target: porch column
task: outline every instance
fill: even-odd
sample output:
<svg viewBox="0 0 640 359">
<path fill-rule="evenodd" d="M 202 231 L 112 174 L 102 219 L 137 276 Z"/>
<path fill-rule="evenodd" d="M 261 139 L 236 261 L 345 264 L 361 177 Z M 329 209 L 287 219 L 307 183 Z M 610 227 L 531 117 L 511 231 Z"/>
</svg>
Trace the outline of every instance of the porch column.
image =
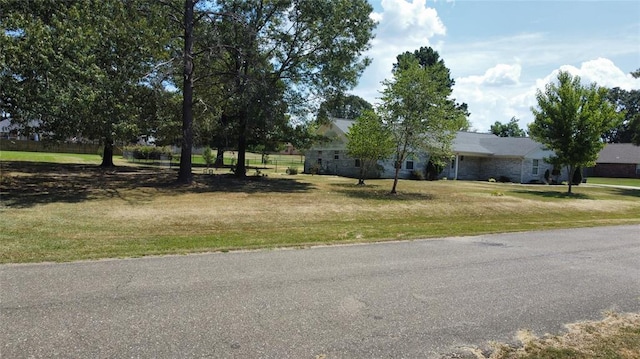
<svg viewBox="0 0 640 359">
<path fill-rule="evenodd" d="M 455 173 L 454 180 L 457 180 L 458 178 L 459 160 L 459 154 L 456 154 L 455 161 Z"/>
</svg>

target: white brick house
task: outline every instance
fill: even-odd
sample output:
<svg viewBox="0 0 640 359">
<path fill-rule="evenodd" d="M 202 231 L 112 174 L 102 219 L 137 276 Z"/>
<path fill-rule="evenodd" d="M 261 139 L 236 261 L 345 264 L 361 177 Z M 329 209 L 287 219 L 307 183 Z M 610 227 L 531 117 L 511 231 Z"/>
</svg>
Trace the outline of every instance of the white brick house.
<svg viewBox="0 0 640 359">
<path fill-rule="evenodd" d="M 545 170 L 553 171 L 552 165 L 544 161 L 554 153 L 545 149 L 543 145 L 528 138 L 504 138 L 490 134 L 458 132 L 452 146 L 454 156 L 439 175 L 440 178 L 467 180 L 486 180 L 490 178 L 502 179 L 520 183 L 543 182 Z M 346 150 L 347 139 L 345 135 L 353 122 L 352 120 L 336 119 L 331 123 L 320 127 L 319 133 L 328 138 L 327 142 L 316 144 L 305 153 L 305 173 L 317 172 L 321 174 L 331 174 L 349 177 L 357 177 L 359 172 L 359 161 L 348 156 Z M 429 157 L 427 153 L 421 153 L 406 160 L 402 165 L 400 178 L 409 178 L 414 171 L 425 173 Z M 379 161 L 379 169 L 369 175 L 373 178 L 394 178 L 393 159 Z M 567 180 L 566 171 L 563 171 L 559 180 Z"/>
<path fill-rule="evenodd" d="M 464 132 L 458 132 L 452 146 L 454 157 L 440 175 L 451 179 L 472 180 L 485 180 L 492 177 L 497 180 L 501 178 L 520 183 L 543 182 L 546 169 L 553 172 L 553 166 L 543 159 L 553 156 L 553 151 L 545 149 L 543 145 L 529 138 L 523 137 L 499 137 L 492 134 L 487 134 Z M 567 180 L 566 170 L 561 171 L 560 180 Z"/>
</svg>

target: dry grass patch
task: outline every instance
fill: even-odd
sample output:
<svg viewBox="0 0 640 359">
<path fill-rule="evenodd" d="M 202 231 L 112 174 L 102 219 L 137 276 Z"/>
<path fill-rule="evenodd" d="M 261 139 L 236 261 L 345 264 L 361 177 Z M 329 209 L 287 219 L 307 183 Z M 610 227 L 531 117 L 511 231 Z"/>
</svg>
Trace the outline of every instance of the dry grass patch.
<svg viewBox="0 0 640 359">
<path fill-rule="evenodd" d="M 531 359 L 535 358 L 544 359 L 582 359 L 599 358 L 606 359 L 610 358 L 629 359 L 640 358 L 640 313 L 629 313 L 623 314 L 609 313 L 603 320 L 581 322 L 567 325 L 567 333 L 560 335 L 549 335 L 539 338 L 529 331 L 522 331 L 518 334 L 518 338 L 522 345 L 518 347 L 511 346 L 504 344 L 494 344 L 490 354 L 484 354 L 479 351 L 475 351 L 476 357 L 480 359 Z"/>
<path fill-rule="evenodd" d="M 580 188 L 583 197 L 572 198 L 562 197 L 563 187 L 533 186 L 453 181 L 401 181 L 398 195 L 388 195 L 392 180 L 368 180 L 366 186 L 356 186 L 356 180 L 340 177 L 272 174 L 267 178 L 236 179 L 226 174 L 209 175 L 195 174 L 196 184 L 188 187 L 174 186 L 175 170 L 127 166 L 108 171 L 85 165 L 63 165 L 15 162 L 0 162 L 2 173 L 0 180 L 0 262 L 63 261 L 81 259 L 227 250 L 242 248 L 261 248 L 467 235 L 525 230 L 617 224 L 640 223 L 640 203 L 636 193 L 620 193 L 610 188 Z M 495 191 L 502 192 L 503 196 L 492 196 Z"/>
</svg>

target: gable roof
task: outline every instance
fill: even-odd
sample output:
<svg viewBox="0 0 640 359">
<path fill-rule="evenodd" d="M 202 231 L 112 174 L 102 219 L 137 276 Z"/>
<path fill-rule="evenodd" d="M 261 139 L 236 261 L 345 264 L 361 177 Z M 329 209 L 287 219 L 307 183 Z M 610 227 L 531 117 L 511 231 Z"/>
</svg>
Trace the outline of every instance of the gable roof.
<svg viewBox="0 0 640 359">
<path fill-rule="evenodd" d="M 543 145 L 526 137 L 499 137 L 493 134 L 464 132 L 458 132 L 452 146 L 453 151 L 460 154 L 464 153 L 474 155 L 498 156 L 505 157 L 522 157 L 535 150 L 542 149 Z"/>
<path fill-rule="evenodd" d="M 640 146 L 636 146 L 630 143 L 626 143 L 624 144 L 607 144 L 600 153 L 596 163 L 626 164 L 640 164 Z"/>
<path fill-rule="evenodd" d="M 523 157 L 535 150 L 544 149 L 541 144 L 527 137 L 499 137 L 490 133 L 481 133 L 467 132 L 459 131 L 456 135 L 452 143 L 452 149 L 454 153 L 465 155 L 509 157 Z M 334 118 L 328 126 L 323 127 L 322 132 L 339 130 L 339 137 L 347 133 L 356 120 Z"/>
<path fill-rule="evenodd" d="M 478 154 L 491 155 L 494 153 L 480 142 L 484 139 L 489 139 L 497 136 L 490 134 L 486 134 L 466 132 L 457 132 L 456 136 L 453 141 L 452 146 L 452 151 L 459 153 L 471 153 Z"/>
<path fill-rule="evenodd" d="M 345 134 L 347 133 L 349 128 L 354 124 L 355 120 L 343 119 L 333 119 L 332 124 L 340 130 Z"/>
</svg>

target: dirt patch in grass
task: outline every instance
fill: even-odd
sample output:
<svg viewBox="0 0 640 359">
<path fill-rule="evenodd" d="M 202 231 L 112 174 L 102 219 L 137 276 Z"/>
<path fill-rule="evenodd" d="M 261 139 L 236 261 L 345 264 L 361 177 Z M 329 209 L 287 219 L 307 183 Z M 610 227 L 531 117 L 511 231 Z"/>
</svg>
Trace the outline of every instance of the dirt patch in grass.
<svg viewBox="0 0 640 359">
<path fill-rule="evenodd" d="M 587 321 L 566 325 L 567 332 L 559 335 L 547 335 L 539 338 L 529 331 L 522 331 L 517 334 L 518 339 L 522 344 L 518 346 L 492 343 L 492 349 L 483 351 L 479 350 L 472 350 L 477 359 L 531 359 L 535 358 L 544 359 L 579 359 L 602 358 L 636 359 L 640 357 L 640 313 L 627 313 L 623 314 L 609 313 L 602 321 Z"/>
</svg>

